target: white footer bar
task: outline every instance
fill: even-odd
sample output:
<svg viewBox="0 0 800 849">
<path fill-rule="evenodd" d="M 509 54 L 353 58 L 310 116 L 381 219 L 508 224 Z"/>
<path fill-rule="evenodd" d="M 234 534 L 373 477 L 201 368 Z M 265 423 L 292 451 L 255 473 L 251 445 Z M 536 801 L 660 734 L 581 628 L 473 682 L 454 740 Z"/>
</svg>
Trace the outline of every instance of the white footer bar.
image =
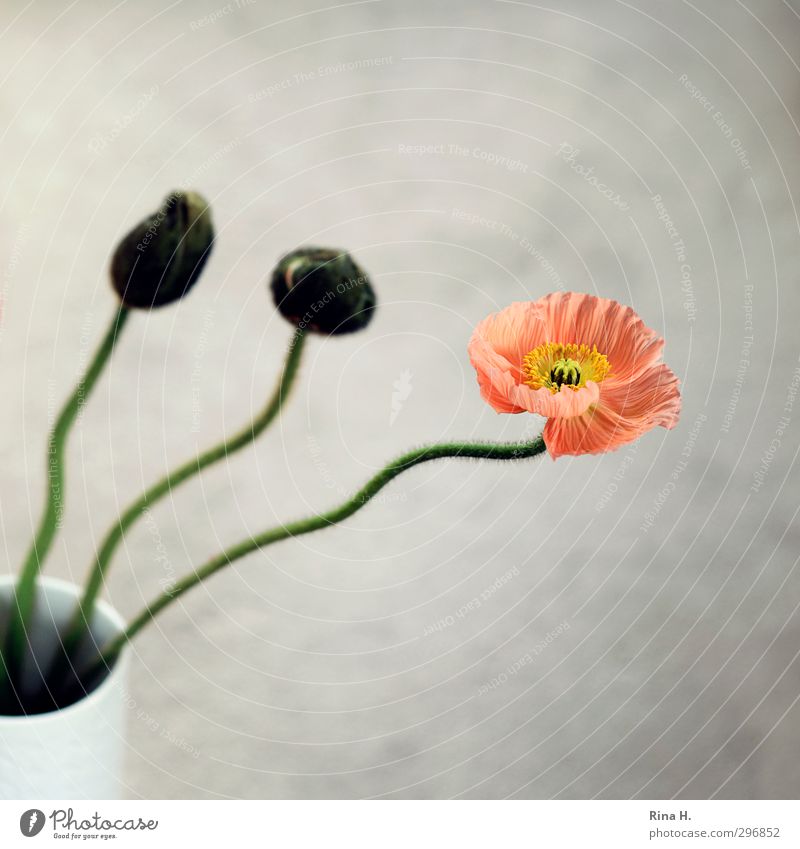
<svg viewBox="0 0 800 849">
<path fill-rule="evenodd" d="M 444 801 L 190 801 L 50 802 L 31 800 L 18 802 L 0 801 L 0 847 L 82 844 L 153 847 L 182 847 L 217 845 L 224 849 L 235 847 L 302 847 L 394 849 L 518 847 L 611 847 L 615 849 L 692 846 L 786 849 L 800 847 L 800 803 L 793 801 Z"/>
</svg>

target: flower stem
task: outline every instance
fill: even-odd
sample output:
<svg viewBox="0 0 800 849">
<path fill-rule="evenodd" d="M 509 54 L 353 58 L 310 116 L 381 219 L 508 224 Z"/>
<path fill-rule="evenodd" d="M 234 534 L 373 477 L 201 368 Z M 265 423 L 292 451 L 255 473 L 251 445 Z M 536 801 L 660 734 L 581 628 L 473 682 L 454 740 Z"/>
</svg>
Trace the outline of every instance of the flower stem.
<svg viewBox="0 0 800 849">
<path fill-rule="evenodd" d="M 445 458 L 473 458 L 499 460 L 510 460 L 534 457 L 545 450 L 544 440 L 539 436 L 530 442 L 497 444 L 469 443 L 454 442 L 435 445 L 412 450 L 387 465 L 348 500 L 327 512 L 273 528 L 230 547 L 220 553 L 157 597 L 130 623 L 127 629 L 102 648 L 99 655 L 88 668 L 80 680 L 87 681 L 113 664 L 126 644 L 161 611 L 185 593 L 220 570 L 252 552 L 291 537 L 297 537 L 336 524 L 350 517 L 368 503 L 380 490 L 401 473 L 424 462 Z"/>
<path fill-rule="evenodd" d="M 238 432 L 172 471 L 147 489 L 127 507 L 107 533 L 98 549 L 93 567 L 83 595 L 71 619 L 62 642 L 64 652 L 59 654 L 63 667 L 67 664 L 88 630 L 94 607 L 115 552 L 128 530 L 147 510 L 181 484 L 210 466 L 228 457 L 253 442 L 277 416 L 288 395 L 297 374 L 306 335 L 299 327 L 293 334 L 279 381 L 269 401 L 254 419 Z M 47 677 L 55 683 L 56 678 Z"/>
<path fill-rule="evenodd" d="M 4 688 L 8 679 L 15 680 L 18 674 L 27 640 L 27 627 L 34 605 L 36 590 L 36 580 L 61 523 L 64 509 L 65 447 L 68 435 L 111 355 L 117 340 L 129 315 L 129 310 L 122 304 L 116 312 L 106 333 L 87 369 L 61 410 L 48 439 L 47 464 L 48 481 L 45 508 L 28 552 L 15 589 L 15 595 L 9 614 L 9 622 L 3 652 L 4 663 L 0 663 L 0 689 Z"/>
</svg>

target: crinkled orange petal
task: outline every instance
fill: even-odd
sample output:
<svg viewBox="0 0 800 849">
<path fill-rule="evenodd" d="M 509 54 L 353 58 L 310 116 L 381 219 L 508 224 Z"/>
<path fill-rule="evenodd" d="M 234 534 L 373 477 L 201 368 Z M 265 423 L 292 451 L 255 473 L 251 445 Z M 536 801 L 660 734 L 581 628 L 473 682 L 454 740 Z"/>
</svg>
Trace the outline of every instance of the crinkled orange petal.
<svg viewBox="0 0 800 849">
<path fill-rule="evenodd" d="M 658 361 L 662 353 L 664 342 L 654 331 L 647 327 L 633 309 L 612 300 L 581 293 L 551 293 L 533 304 L 538 305 L 537 313 L 541 316 L 536 322 L 537 328 L 545 325 L 552 336 L 545 341 L 556 341 L 564 344 L 573 343 L 594 346 L 609 359 L 614 374 L 623 377 L 635 374 Z"/>
<path fill-rule="evenodd" d="M 561 387 L 560 391 L 553 393 L 547 388 L 534 389 L 524 384 L 513 387 L 511 396 L 514 402 L 528 412 L 537 414 L 548 418 L 553 417 L 571 417 L 578 416 L 585 412 L 590 406 L 598 401 L 600 394 L 600 389 L 598 384 L 588 380 L 585 386 L 578 389 L 574 389 L 568 386 Z"/>
<path fill-rule="evenodd" d="M 532 349 L 527 349 L 513 363 L 476 331 L 468 347 L 470 359 L 477 372 L 482 397 L 499 413 L 512 413 L 531 412 L 547 417 L 556 416 L 578 416 L 599 399 L 599 386 L 590 381 L 578 390 L 565 385 L 557 394 L 546 388 L 534 389 L 522 382 L 521 360 Z"/>
<path fill-rule="evenodd" d="M 546 424 L 543 435 L 549 453 L 554 459 L 563 455 L 597 454 L 614 450 L 635 440 L 657 425 L 671 430 L 678 422 L 681 404 L 677 378 L 665 364 L 659 364 L 638 375 L 635 381 L 605 380 L 601 386 L 600 399 L 597 405 L 580 416 L 569 418 L 550 418 Z"/>
<path fill-rule="evenodd" d="M 479 342 L 483 342 L 496 358 L 518 377 L 523 357 L 532 350 L 547 340 L 547 334 L 550 329 L 540 305 L 541 301 L 535 302 L 514 302 L 498 313 L 490 315 L 477 325 L 470 343 L 470 356 L 472 347 Z"/>
<path fill-rule="evenodd" d="M 552 456 L 610 451 L 633 440 L 655 426 L 674 427 L 681 411 L 677 377 L 660 361 L 664 342 L 631 308 L 610 300 L 582 293 L 553 293 L 535 302 L 517 302 L 483 320 L 474 331 L 468 349 L 483 398 L 499 413 L 533 412 L 548 418 L 543 437 Z M 589 381 L 578 390 L 563 385 L 556 394 L 545 388 L 535 390 L 526 384 L 522 366 L 525 355 L 546 342 L 593 346 L 608 359 L 612 370 L 599 384 Z"/>
</svg>

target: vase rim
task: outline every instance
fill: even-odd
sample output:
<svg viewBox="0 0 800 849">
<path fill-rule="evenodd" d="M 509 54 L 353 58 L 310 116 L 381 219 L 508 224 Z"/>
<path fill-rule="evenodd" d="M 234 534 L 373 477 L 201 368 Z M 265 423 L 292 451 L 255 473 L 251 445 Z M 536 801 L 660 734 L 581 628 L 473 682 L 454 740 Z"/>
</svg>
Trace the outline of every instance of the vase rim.
<svg viewBox="0 0 800 849">
<path fill-rule="evenodd" d="M 91 692 L 64 708 L 39 713 L 18 715 L 0 714 L 0 727 L 21 724 L 30 725 L 34 723 L 42 724 L 70 718 L 77 715 L 83 710 L 89 709 L 102 698 L 104 693 L 118 682 L 123 680 L 123 670 L 127 663 L 128 649 L 127 644 L 114 662 L 105 678 Z M 70 595 L 78 600 L 82 587 L 64 579 L 48 576 L 40 576 L 37 580 L 37 587 L 44 586 L 51 590 Z M 126 623 L 120 613 L 110 604 L 98 598 L 95 609 L 97 614 L 118 633 L 124 631 Z M 0 575 L 0 594 L 8 588 L 16 586 L 17 576 L 10 574 Z"/>
</svg>

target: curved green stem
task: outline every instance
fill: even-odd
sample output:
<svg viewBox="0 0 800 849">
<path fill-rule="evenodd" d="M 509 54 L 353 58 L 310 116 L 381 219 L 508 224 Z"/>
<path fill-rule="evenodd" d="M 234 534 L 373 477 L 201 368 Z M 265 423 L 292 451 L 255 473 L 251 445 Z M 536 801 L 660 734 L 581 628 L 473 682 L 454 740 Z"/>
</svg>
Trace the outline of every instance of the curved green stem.
<svg viewBox="0 0 800 849">
<path fill-rule="evenodd" d="M 63 640 L 62 661 L 69 661 L 87 631 L 94 607 L 115 552 L 128 530 L 148 509 L 178 486 L 210 466 L 226 458 L 253 442 L 277 416 L 288 395 L 298 371 L 306 333 L 298 328 L 293 334 L 279 381 L 270 399 L 258 415 L 240 431 L 169 473 L 142 493 L 138 498 L 127 507 L 107 533 L 98 549 L 93 567 L 82 598 L 71 619 Z"/>
<path fill-rule="evenodd" d="M 99 655 L 81 678 L 87 680 L 113 664 L 124 646 L 164 608 L 188 591 L 223 568 L 254 551 L 288 538 L 303 535 L 336 524 L 350 517 L 368 503 L 380 490 L 401 473 L 421 463 L 436 459 L 458 457 L 500 460 L 524 459 L 538 455 L 545 450 L 544 439 L 540 436 L 530 442 L 503 444 L 462 443 L 458 442 L 435 445 L 412 450 L 387 465 L 348 500 L 327 512 L 273 528 L 226 549 L 157 597 L 130 623 L 127 629 L 102 648 Z"/>
<path fill-rule="evenodd" d="M 47 475 L 48 481 L 45 508 L 23 565 L 15 591 L 15 598 L 12 603 L 4 649 L 4 663 L 0 665 L 0 678 L 14 680 L 18 673 L 27 640 L 27 625 L 33 609 L 36 591 L 36 580 L 61 523 L 64 509 L 64 480 L 65 448 L 68 435 L 112 353 L 117 339 L 129 315 L 129 310 L 122 304 L 116 312 L 106 333 L 87 369 L 61 410 L 49 437 L 47 457 Z"/>
</svg>

